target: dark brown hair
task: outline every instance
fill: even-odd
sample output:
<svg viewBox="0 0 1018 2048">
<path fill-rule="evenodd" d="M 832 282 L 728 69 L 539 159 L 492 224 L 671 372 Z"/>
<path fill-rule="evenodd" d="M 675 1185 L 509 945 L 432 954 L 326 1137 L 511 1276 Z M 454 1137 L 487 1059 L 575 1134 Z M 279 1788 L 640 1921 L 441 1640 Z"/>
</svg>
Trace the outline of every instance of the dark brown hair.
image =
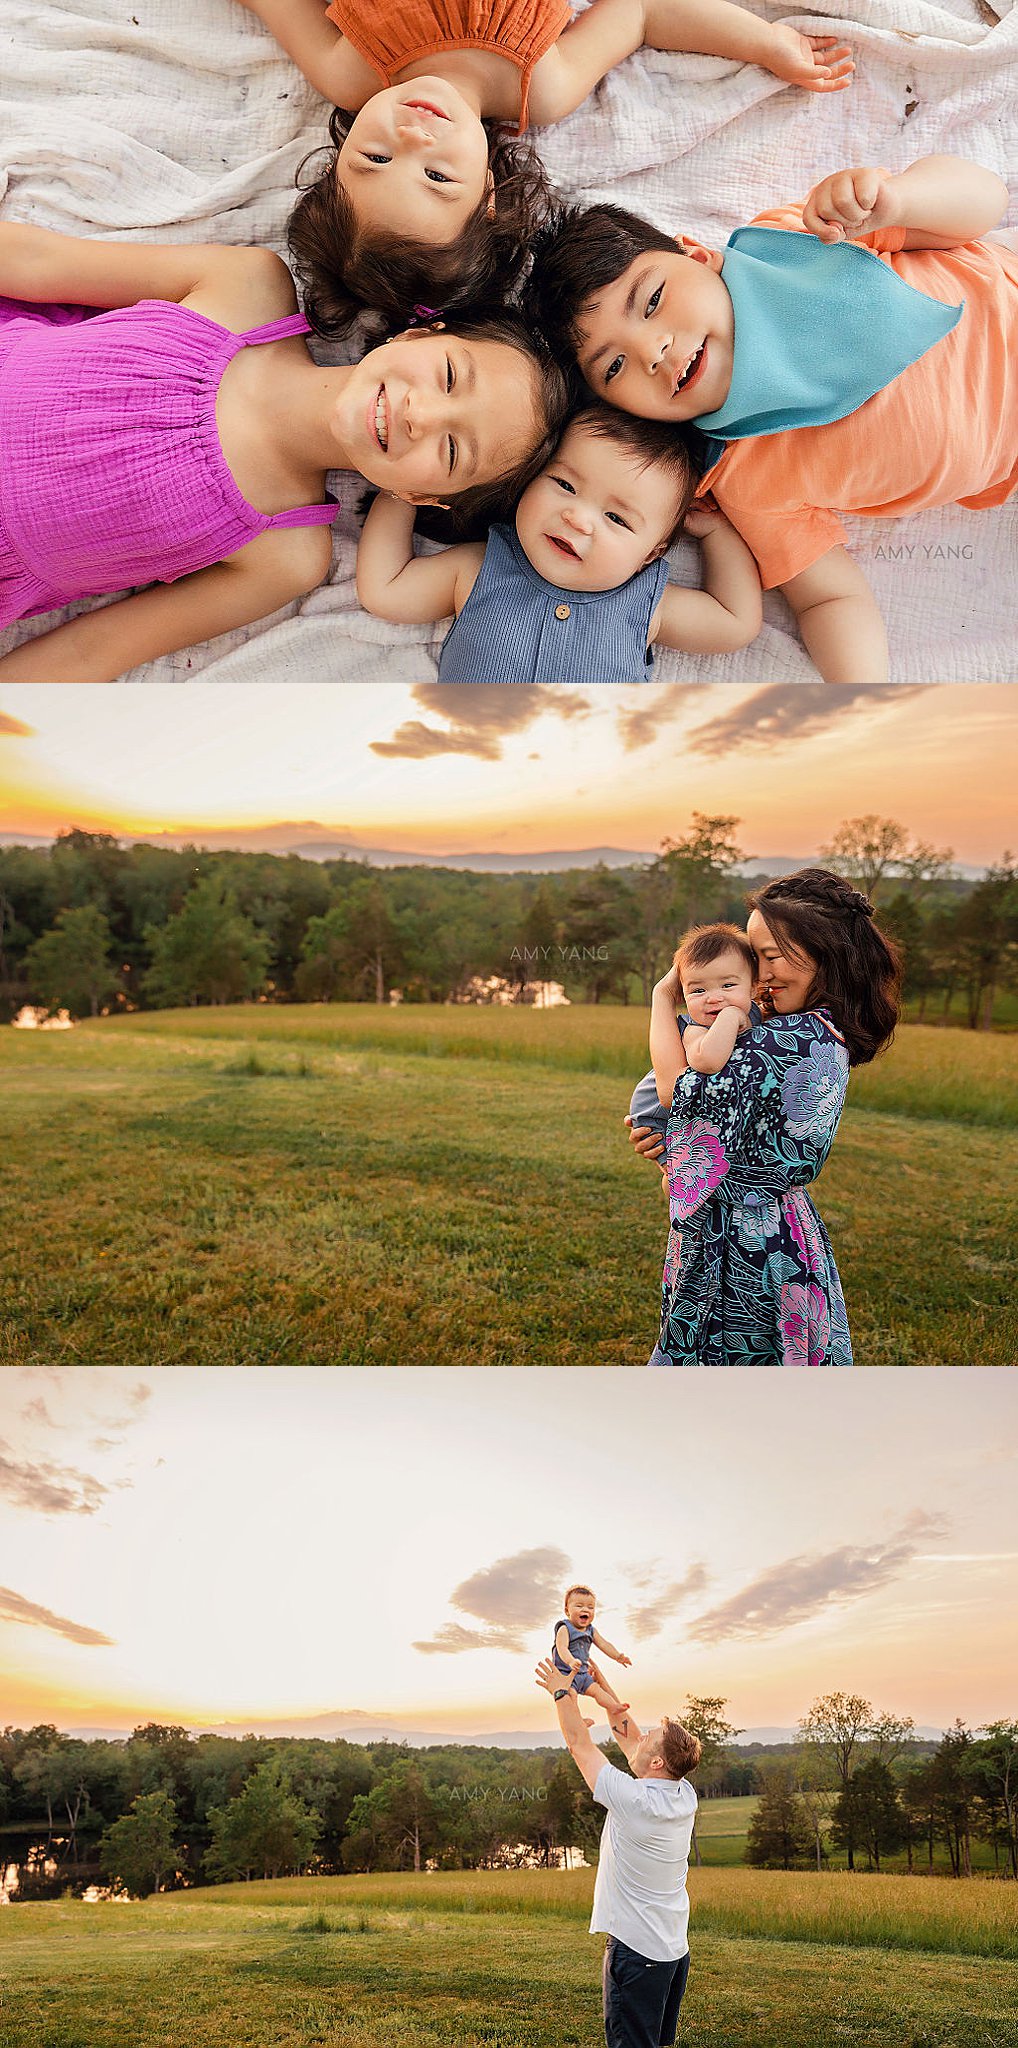
<svg viewBox="0 0 1018 2048">
<path fill-rule="evenodd" d="M 665 1717 L 662 1722 L 661 1754 L 669 1775 L 672 1779 L 681 1780 L 695 1769 L 701 1758 L 701 1744 L 699 1738 L 676 1720 Z"/>
<path fill-rule="evenodd" d="M 561 359 L 575 360 L 579 338 L 579 320 L 585 306 L 624 272 L 635 257 L 654 250 L 680 256 L 684 252 L 675 239 L 623 208 L 606 204 L 585 208 L 573 206 L 559 210 L 538 238 L 533 268 L 525 289 L 525 304 L 530 317 L 539 324 L 553 353 Z"/>
<path fill-rule="evenodd" d="M 732 923 L 717 922 L 693 927 L 682 937 L 674 957 L 674 964 L 682 972 L 687 968 L 706 967 L 728 950 L 737 951 L 755 978 L 758 972 L 757 956 L 745 933 Z"/>
<path fill-rule="evenodd" d="M 660 466 L 671 475 L 677 494 L 676 516 L 661 545 L 662 552 L 666 551 L 680 535 L 697 486 L 697 472 L 680 430 L 663 422 L 645 420 L 598 401 L 586 405 L 568 421 L 566 429 L 579 424 L 638 459 L 643 467 Z"/>
<path fill-rule="evenodd" d="M 300 285 L 306 318 L 317 333 L 333 339 L 344 335 L 363 311 L 375 312 L 387 332 L 406 325 L 419 305 L 433 308 L 446 320 L 468 311 L 492 310 L 506 302 L 526 262 L 534 236 L 550 212 L 551 198 L 546 173 L 531 141 L 507 134 L 501 124 L 485 121 L 493 192 L 486 191 L 455 241 L 447 245 L 422 244 L 394 230 L 369 234 L 358 226 L 355 212 L 336 175 L 337 158 L 355 117 L 337 107 L 329 123 L 331 146 L 325 166 L 303 190 L 288 223 L 289 248 Z M 299 179 L 311 157 L 299 167 Z"/>
<path fill-rule="evenodd" d="M 816 969 L 805 1000 L 810 1009 L 825 1005 L 846 1042 L 851 1066 L 868 1063 L 890 1043 L 900 1016 L 902 960 L 898 946 L 878 928 L 870 900 L 844 878 L 824 869 L 807 869 L 769 883 L 750 899 L 778 940 L 796 956 L 812 959 Z"/>
</svg>

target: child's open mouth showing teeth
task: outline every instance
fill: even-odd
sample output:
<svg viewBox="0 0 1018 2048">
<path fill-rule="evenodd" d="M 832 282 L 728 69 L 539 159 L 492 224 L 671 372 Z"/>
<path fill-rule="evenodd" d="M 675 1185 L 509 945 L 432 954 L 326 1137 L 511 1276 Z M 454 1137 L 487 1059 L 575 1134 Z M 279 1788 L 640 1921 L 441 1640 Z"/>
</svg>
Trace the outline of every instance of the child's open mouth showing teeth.
<svg viewBox="0 0 1018 2048">
<path fill-rule="evenodd" d="M 388 423 L 388 411 L 385 395 L 384 386 L 380 386 L 376 399 L 374 421 L 376 437 L 383 451 L 387 451 L 389 434 Z"/>
<path fill-rule="evenodd" d="M 675 392 L 687 388 L 696 381 L 705 363 L 707 343 L 705 339 L 698 349 L 688 361 L 676 381 Z"/>
</svg>

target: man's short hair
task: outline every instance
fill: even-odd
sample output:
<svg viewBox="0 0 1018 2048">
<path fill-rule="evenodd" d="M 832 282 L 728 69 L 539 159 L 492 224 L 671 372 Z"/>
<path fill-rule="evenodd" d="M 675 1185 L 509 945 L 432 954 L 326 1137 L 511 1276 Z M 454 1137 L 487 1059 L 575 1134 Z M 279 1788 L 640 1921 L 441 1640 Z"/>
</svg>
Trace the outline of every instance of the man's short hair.
<svg viewBox="0 0 1018 2048">
<path fill-rule="evenodd" d="M 701 1744 L 698 1737 L 677 1721 L 666 1717 L 662 1720 L 661 1741 L 661 1755 L 671 1779 L 681 1780 L 695 1769 L 701 1758 Z"/>
</svg>

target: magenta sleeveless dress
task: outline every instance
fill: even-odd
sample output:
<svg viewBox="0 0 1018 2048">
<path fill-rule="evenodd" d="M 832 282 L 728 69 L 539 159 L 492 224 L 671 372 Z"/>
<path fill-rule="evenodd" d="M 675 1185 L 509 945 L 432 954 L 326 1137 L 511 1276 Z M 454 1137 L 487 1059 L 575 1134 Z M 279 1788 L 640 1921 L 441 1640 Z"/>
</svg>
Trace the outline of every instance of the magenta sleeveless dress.
<svg viewBox="0 0 1018 2048">
<path fill-rule="evenodd" d="M 311 331 L 299 313 L 237 336 L 203 315 L 172 302 L 148 301 L 94 315 L 78 308 L 28 305 L 0 299 L 0 626 L 92 596 L 175 579 L 220 561 L 268 529 L 330 523 L 339 509 L 332 501 L 268 515 L 254 509 L 238 489 L 222 452 L 214 413 L 225 366 L 240 349 Z"/>
</svg>

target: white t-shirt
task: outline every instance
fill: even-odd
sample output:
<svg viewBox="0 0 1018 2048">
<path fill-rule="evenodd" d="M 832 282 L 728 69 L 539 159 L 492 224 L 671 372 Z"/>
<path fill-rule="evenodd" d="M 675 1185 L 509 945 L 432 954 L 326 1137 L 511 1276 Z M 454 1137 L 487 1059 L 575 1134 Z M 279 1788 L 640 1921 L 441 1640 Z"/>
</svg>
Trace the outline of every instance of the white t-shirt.
<svg viewBox="0 0 1018 2048">
<path fill-rule="evenodd" d="M 605 1762 L 593 1790 L 594 1799 L 609 1810 L 601 1838 L 590 1931 L 613 1935 L 648 1961 L 675 1961 L 687 1954 L 689 1904 L 685 1884 L 697 1796 L 688 1780 L 636 1779 Z"/>
</svg>

